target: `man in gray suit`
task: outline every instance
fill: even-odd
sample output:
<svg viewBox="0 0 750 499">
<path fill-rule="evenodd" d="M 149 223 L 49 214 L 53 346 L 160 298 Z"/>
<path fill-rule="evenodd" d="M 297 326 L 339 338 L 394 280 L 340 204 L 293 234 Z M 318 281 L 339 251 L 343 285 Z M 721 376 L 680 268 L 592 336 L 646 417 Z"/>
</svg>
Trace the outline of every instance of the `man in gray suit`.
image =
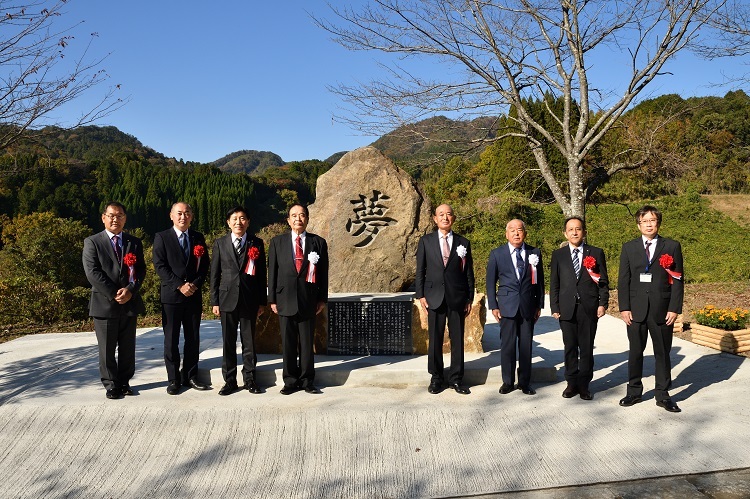
<svg viewBox="0 0 750 499">
<path fill-rule="evenodd" d="M 216 240 L 213 245 L 210 276 L 210 299 L 213 313 L 221 317 L 223 349 L 222 373 L 225 384 L 218 393 L 224 397 L 239 390 L 236 378 L 237 374 L 237 356 L 236 351 L 237 331 L 239 327 L 242 350 L 243 367 L 242 372 L 245 389 L 254 394 L 263 393 L 255 380 L 257 357 L 254 346 L 254 336 L 257 318 L 260 312 L 260 307 L 266 305 L 266 270 L 264 244 L 260 238 L 248 233 L 249 217 L 246 210 L 239 205 L 228 211 L 226 218 L 230 233 Z"/>
<path fill-rule="evenodd" d="M 126 208 L 118 202 L 110 202 L 106 206 L 101 218 L 105 230 L 85 239 L 82 258 L 85 274 L 92 287 L 88 313 L 93 319 L 99 350 L 99 372 L 108 399 L 118 399 L 134 393 L 129 383 L 135 372 L 135 351 L 137 314 L 145 313 L 145 308 L 139 293 L 146 271 L 141 240 L 123 232 L 126 221 Z"/>
</svg>

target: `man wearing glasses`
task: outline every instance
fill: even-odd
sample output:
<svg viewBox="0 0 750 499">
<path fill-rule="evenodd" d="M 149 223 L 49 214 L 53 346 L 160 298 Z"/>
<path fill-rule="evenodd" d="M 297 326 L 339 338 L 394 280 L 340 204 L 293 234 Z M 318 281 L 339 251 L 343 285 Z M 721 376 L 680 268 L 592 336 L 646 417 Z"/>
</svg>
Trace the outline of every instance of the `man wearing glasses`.
<svg viewBox="0 0 750 499">
<path fill-rule="evenodd" d="M 618 285 L 618 299 L 621 315 L 626 324 L 629 343 L 628 376 L 627 395 L 618 403 L 626 408 L 642 401 L 643 386 L 642 381 L 643 354 L 647 341 L 647 333 L 651 334 L 656 367 L 655 399 L 656 405 L 670 412 L 680 412 L 680 408 L 671 400 L 668 391 L 671 385 L 671 370 L 670 353 L 675 319 L 682 312 L 683 296 L 683 260 L 680 243 L 657 234 L 662 220 L 662 213 L 653 206 L 645 205 L 634 215 L 642 236 L 622 245 Z"/>
<path fill-rule="evenodd" d="M 117 202 L 110 202 L 106 206 L 101 218 L 104 230 L 85 239 L 82 258 L 85 274 L 92 287 L 88 313 L 93 319 L 99 350 L 99 371 L 108 399 L 119 399 L 126 395 L 134 395 L 129 383 L 135 371 L 136 315 L 145 313 L 144 305 L 139 293 L 146 271 L 141 240 L 123 231 L 126 221 L 126 211 L 124 206 Z"/>
</svg>

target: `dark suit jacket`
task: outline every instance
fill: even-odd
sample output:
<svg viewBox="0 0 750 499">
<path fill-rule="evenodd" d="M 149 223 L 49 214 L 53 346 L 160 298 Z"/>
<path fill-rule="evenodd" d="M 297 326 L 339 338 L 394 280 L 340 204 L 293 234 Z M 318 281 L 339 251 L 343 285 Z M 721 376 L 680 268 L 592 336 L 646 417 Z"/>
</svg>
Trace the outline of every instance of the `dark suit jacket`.
<svg viewBox="0 0 750 499">
<path fill-rule="evenodd" d="M 261 306 L 266 304 L 266 262 L 264 244 L 261 239 L 248 233 L 242 254 L 238 257 L 232 244 L 231 232 L 214 241 L 211 260 L 210 285 L 210 301 L 212 306 L 218 305 L 221 311 L 229 312 L 234 311 L 241 304 L 244 308 L 246 313 Z M 259 251 L 259 256 L 256 260 L 255 276 L 244 273 L 250 247 L 257 247 Z"/>
<path fill-rule="evenodd" d="M 417 253 L 417 261 L 415 285 L 416 289 L 416 298 L 426 297 L 429 308 L 436 309 L 444 302 L 453 310 L 463 310 L 467 304 L 472 302 L 474 294 L 474 282 L 473 263 L 470 245 L 468 240 L 454 232 L 451 249 L 447 265 L 443 266 L 443 258 L 440 243 L 439 230 L 420 238 Z M 461 259 L 455 251 L 460 245 L 466 249 L 465 265 L 462 270 Z"/>
<path fill-rule="evenodd" d="M 329 266 L 327 244 L 324 238 L 311 233 L 306 233 L 303 264 L 300 271 L 296 270 L 292 245 L 291 231 L 273 238 L 269 246 L 268 303 L 276 303 L 279 316 L 292 316 L 299 314 L 302 319 L 309 319 L 314 318 L 318 302 L 328 302 L 328 272 Z M 306 282 L 309 266 L 308 255 L 314 250 L 320 258 L 316 266 L 316 283 L 310 283 Z"/>
<path fill-rule="evenodd" d="M 189 229 L 187 232 L 189 241 L 189 259 L 185 260 L 176 232 L 173 228 L 156 233 L 153 246 L 153 262 L 155 269 L 161 280 L 160 293 L 160 299 L 162 303 L 176 304 L 183 303 L 189 300 L 201 303 L 201 289 L 208 273 L 209 267 L 209 254 L 203 234 Z M 186 282 L 192 282 L 199 290 L 188 298 L 177 289 Z M 204 248 L 204 254 L 201 258 L 198 267 L 198 259 L 194 255 L 194 249 L 198 244 Z"/>
<path fill-rule="evenodd" d="M 672 284 L 668 284 L 668 275 L 659 263 L 659 258 L 663 255 L 670 255 L 674 260 L 674 266 L 672 270 L 683 273 L 683 259 L 680 245 L 677 241 L 659 236 L 657 240 L 653 258 L 649 270 L 652 275 L 652 283 L 646 283 L 640 282 L 640 274 L 645 272 L 647 264 L 645 251 L 641 236 L 623 244 L 620 260 L 620 265 L 618 281 L 618 304 L 621 311 L 631 311 L 635 322 L 645 322 L 648 314 L 659 324 L 664 324 L 667 312 L 681 313 L 682 309 L 684 290 L 684 279 L 674 279 Z"/>
<path fill-rule="evenodd" d="M 552 314 L 559 313 L 562 320 L 572 320 L 574 316 L 576 303 L 576 295 L 580 296 L 580 304 L 585 314 L 593 320 L 597 319 L 597 307 L 602 306 L 607 307 L 609 298 L 608 276 L 604 252 L 599 248 L 584 244 L 582 248 L 582 253 L 579 257 L 581 266 L 579 275 L 576 279 L 569 244 L 553 252 L 551 258 L 550 289 L 550 305 Z M 595 258 L 597 265 L 592 271 L 601 275 L 598 284 L 593 280 L 583 265 L 583 259 L 588 256 Z"/>
<path fill-rule="evenodd" d="M 89 315 L 98 318 L 115 318 L 123 316 L 133 316 L 145 313 L 145 308 L 139 292 L 146 274 L 146 267 L 143 254 L 143 248 L 141 240 L 124 232 L 120 234 L 122 238 L 122 256 L 132 253 L 136 256 L 135 271 L 135 282 L 129 283 L 129 267 L 123 264 L 122 259 L 118 260 L 114 248 L 105 230 L 85 239 L 82 257 L 83 266 L 87 278 L 92 287 L 89 308 Z M 113 299 L 120 288 L 127 288 L 132 294 L 131 299 L 122 306 Z"/>
<path fill-rule="evenodd" d="M 544 280 L 541 253 L 538 249 L 526 244 L 526 248 L 524 272 L 519 283 L 515 269 L 515 261 L 507 243 L 491 251 L 488 261 L 486 283 L 489 309 L 499 309 L 501 316 L 511 318 L 520 312 L 521 316 L 526 319 L 534 319 L 537 310 L 544 308 Z M 531 272 L 528 259 L 531 254 L 537 255 L 539 262 L 536 267 L 537 271 L 537 284 L 532 284 Z"/>
</svg>

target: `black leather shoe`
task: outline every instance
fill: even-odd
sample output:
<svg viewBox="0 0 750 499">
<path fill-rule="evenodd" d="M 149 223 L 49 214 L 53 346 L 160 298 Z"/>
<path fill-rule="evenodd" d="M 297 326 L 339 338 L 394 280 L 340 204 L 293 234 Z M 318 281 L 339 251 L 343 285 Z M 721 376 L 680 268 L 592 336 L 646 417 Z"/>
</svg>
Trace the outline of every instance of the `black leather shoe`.
<svg viewBox="0 0 750 499">
<path fill-rule="evenodd" d="M 507 394 L 513 391 L 514 387 L 511 385 L 504 383 L 500 386 L 499 393 L 502 394 Z"/>
<path fill-rule="evenodd" d="M 625 407 L 629 407 L 641 402 L 643 397 L 639 396 L 635 396 L 627 395 L 619 401 L 619 405 Z"/>
<path fill-rule="evenodd" d="M 565 398 L 571 398 L 575 396 L 575 395 L 579 393 L 579 391 L 577 387 L 572 385 L 568 385 L 564 391 L 562 393 L 562 397 Z"/>
<path fill-rule="evenodd" d="M 464 394 L 470 394 L 470 390 L 462 386 L 458 383 L 456 382 L 452 382 L 454 383 L 449 383 L 449 387 L 455 390 L 457 392 L 455 393 Z"/>
<path fill-rule="evenodd" d="M 306 393 L 313 394 L 320 394 L 323 392 L 313 385 L 309 385 L 304 388 L 304 389 Z"/>
<path fill-rule="evenodd" d="M 666 398 L 666 399 L 656 402 L 656 405 L 663 408 L 669 412 L 678 413 L 682 411 L 670 398 Z"/>
<path fill-rule="evenodd" d="M 587 390 L 581 390 L 580 393 L 580 398 L 588 401 L 593 399 L 593 396 L 591 392 Z"/>
<path fill-rule="evenodd" d="M 218 391 L 219 395 L 224 396 L 230 395 L 230 394 L 234 393 L 240 389 L 236 383 L 227 383 Z"/>
<path fill-rule="evenodd" d="M 210 386 L 201 382 L 197 380 L 198 379 L 194 377 L 189 379 L 186 385 L 196 390 L 203 391 L 210 390 Z"/>
<path fill-rule="evenodd" d="M 133 396 L 134 392 L 132 388 L 128 385 L 123 385 L 120 390 L 123 396 Z"/>
<path fill-rule="evenodd" d="M 167 388 L 167 393 L 170 395 L 175 395 L 179 394 L 181 386 L 181 385 L 175 382 L 170 382 Z"/>
<path fill-rule="evenodd" d="M 428 387 L 428 392 L 432 394 L 437 394 L 441 392 L 442 392 L 443 388 L 442 382 L 432 381 Z"/>
<path fill-rule="evenodd" d="M 295 392 L 300 389 L 295 385 L 284 385 L 284 387 L 279 392 L 283 395 L 289 395 Z"/>
<path fill-rule="evenodd" d="M 256 394 L 260 394 L 264 392 L 262 390 L 253 379 L 245 384 L 244 388 L 248 390 L 249 393 Z"/>
<path fill-rule="evenodd" d="M 109 399 L 119 399 L 123 398 L 123 396 L 122 391 L 118 388 L 112 388 L 114 389 L 107 390 L 106 393 L 106 398 Z"/>
<path fill-rule="evenodd" d="M 535 395 L 536 391 L 530 386 L 523 387 L 517 384 L 517 388 L 521 390 L 523 394 L 530 395 Z"/>
</svg>

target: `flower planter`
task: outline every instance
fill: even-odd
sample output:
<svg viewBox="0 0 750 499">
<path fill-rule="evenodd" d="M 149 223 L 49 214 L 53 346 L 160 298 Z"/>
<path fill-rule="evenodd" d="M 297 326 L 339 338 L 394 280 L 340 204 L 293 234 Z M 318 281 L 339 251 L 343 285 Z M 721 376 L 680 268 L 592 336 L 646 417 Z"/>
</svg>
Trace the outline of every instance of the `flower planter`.
<svg viewBox="0 0 750 499">
<path fill-rule="evenodd" d="M 691 341 L 698 344 L 734 354 L 750 351 L 750 329 L 745 329 L 732 331 L 728 331 L 698 324 L 691 322 L 689 332 Z"/>
</svg>

